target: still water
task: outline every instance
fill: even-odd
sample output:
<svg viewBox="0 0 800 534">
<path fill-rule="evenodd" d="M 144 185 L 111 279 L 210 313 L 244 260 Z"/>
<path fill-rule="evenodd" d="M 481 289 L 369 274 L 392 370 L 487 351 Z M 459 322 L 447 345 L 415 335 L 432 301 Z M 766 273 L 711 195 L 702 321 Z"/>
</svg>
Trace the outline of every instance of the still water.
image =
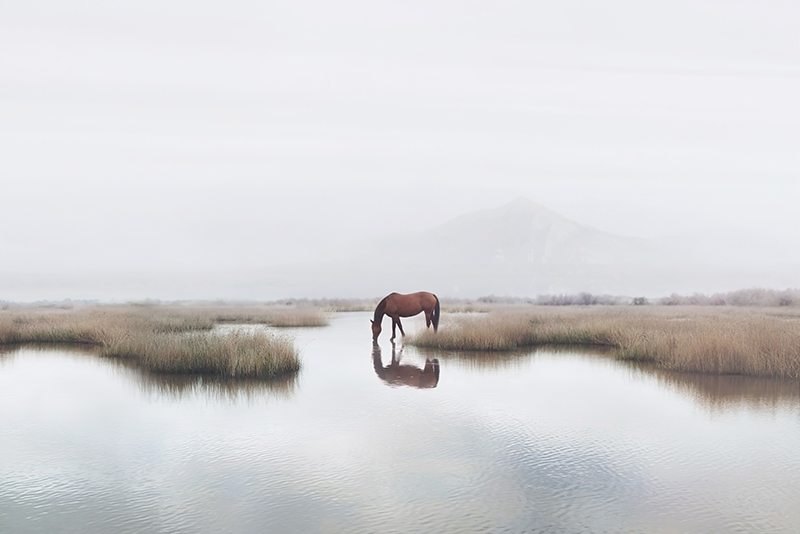
<svg viewBox="0 0 800 534">
<path fill-rule="evenodd" d="M 379 352 L 373 350 L 367 314 L 341 314 L 329 327 L 288 331 L 302 352 L 303 369 L 295 381 L 239 384 L 196 379 L 167 380 L 85 353 L 56 348 L 18 348 L 0 354 L 0 532 L 665 532 L 800 532 L 800 383 L 673 374 L 629 366 L 602 354 L 548 350 L 502 356 L 432 353 L 398 345 L 399 364 L 392 366 L 392 347 L 383 335 Z"/>
</svg>

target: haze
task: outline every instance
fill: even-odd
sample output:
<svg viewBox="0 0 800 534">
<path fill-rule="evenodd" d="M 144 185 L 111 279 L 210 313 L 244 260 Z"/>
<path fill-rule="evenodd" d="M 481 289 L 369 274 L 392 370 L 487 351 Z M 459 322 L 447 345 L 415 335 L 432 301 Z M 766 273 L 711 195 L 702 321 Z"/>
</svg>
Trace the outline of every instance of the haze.
<svg viewBox="0 0 800 534">
<path fill-rule="evenodd" d="M 361 290 L 358 282 L 373 258 L 355 255 L 363 269 L 325 284 L 324 266 L 364 243 L 385 240 L 380 264 L 402 263 L 415 255 L 412 239 L 459 216 L 504 205 L 522 196 L 578 224 L 620 236 L 652 239 L 670 236 L 726 235 L 726 241 L 770 242 L 756 260 L 744 253 L 738 276 L 723 280 L 683 273 L 680 285 L 644 278 L 626 286 L 595 284 L 591 289 L 640 293 L 737 289 L 742 285 L 799 286 L 800 182 L 800 1 L 673 1 L 665 2 L 155 2 L 5 2 L 0 5 L 0 300 L 186 298 L 278 298 L 290 296 L 375 296 L 404 288 L 463 294 L 590 289 L 580 277 L 557 285 L 510 287 L 483 282 L 456 290 L 419 286 L 435 280 L 398 271 L 376 276 Z M 285 283 L 287 270 L 304 273 Z M 728 253 L 726 265 L 737 269 L 737 260 Z"/>
</svg>

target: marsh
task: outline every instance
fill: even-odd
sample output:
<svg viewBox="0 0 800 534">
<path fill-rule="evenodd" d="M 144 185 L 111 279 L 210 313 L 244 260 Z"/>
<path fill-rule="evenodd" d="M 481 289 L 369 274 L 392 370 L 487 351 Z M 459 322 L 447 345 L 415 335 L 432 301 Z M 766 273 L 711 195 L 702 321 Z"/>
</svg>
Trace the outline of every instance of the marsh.
<svg viewBox="0 0 800 534">
<path fill-rule="evenodd" d="M 796 532 L 800 527 L 800 449 L 800 383 L 791 380 L 679 373 L 616 359 L 612 353 L 563 346 L 488 354 L 403 347 L 402 363 L 424 369 L 426 359 L 440 361 L 436 388 L 392 387 L 376 375 L 368 312 L 339 314 L 327 327 L 280 330 L 291 336 L 303 363 L 298 375 L 279 381 L 229 381 L 207 377 L 154 375 L 117 359 L 101 358 L 87 348 L 78 353 L 63 347 L 13 346 L 0 355 L 0 522 L 5 530 L 32 532 L 198 532 L 331 531 L 335 532 L 626 531 L 735 531 Z M 222 324 L 211 329 L 223 333 L 273 329 L 268 326 Z M 426 329 L 420 316 L 407 324 L 409 334 Z M 381 347 L 384 361 L 389 360 L 392 348 L 386 340 Z"/>
</svg>

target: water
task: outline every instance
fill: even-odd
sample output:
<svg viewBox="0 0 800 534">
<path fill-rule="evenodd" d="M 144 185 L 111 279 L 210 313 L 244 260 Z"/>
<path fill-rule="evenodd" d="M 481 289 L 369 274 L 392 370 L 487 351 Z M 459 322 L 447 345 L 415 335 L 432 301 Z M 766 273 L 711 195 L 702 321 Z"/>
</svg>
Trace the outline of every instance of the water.
<svg viewBox="0 0 800 534">
<path fill-rule="evenodd" d="M 387 380 L 393 349 L 383 335 L 381 355 L 373 355 L 367 314 L 343 314 L 327 328 L 291 330 L 302 353 L 303 369 L 295 381 L 237 383 L 156 377 L 88 353 L 55 348 L 18 348 L 0 355 L 0 532 L 701 532 L 799 532 L 800 523 L 800 385 L 796 382 L 673 374 L 623 364 L 601 354 L 550 350 L 502 356 L 426 353 L 405 346 L 399 363 L 423 369 L 426 359 L 439 361 L 439 381 L 406 367 L 417 387 L 405 385 L 403 372 Z"/>
</svg>

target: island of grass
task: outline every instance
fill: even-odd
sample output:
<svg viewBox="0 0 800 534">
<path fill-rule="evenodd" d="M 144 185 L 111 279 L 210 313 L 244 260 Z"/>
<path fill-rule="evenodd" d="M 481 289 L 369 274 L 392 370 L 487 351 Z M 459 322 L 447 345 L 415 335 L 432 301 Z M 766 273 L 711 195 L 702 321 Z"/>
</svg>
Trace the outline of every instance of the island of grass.
<svg viewBox="0 0 800 534">
<path fill-rule="evenodd" d="M 309 307 L 299 308 L 290 306 L 250 307 L 216 306 L 129 306 L 97 306 L 69 309 L 51 309 L 19 306 L 0 311 L 0 345 L 35 343 L 83 344 L 97 346 L 102 356 L 121 358 L 132 362 L 152 372 L 170 374 L 202 374 L 230 378 L 276 378 L 296 373 L 300 367 L 298 352 L 288 337 L 262 331 L 250 332 L 212 333 L 211 329 L 217 322 L 260 323 L 275 326 L 320 326 L 328 323 L 322 310 Z"/>
<path fill-rule="evenodd" d="M 508 351 L 543 345 L 575 345 L 612 347 L 619 359 L 653 363 L 663 368 L 677 371 L 793 378 L 800 378 L 800 311 L 797 307 L 747 308 L 712 306 L 592 306 L 570 307 L 529 306 L 525 307 L 499 307 L 487 313 L 445 315 L 438 332 L 424 331 L 407 339 L 407 343 L 421 347 L 446 351 Z"/>
</svg>

